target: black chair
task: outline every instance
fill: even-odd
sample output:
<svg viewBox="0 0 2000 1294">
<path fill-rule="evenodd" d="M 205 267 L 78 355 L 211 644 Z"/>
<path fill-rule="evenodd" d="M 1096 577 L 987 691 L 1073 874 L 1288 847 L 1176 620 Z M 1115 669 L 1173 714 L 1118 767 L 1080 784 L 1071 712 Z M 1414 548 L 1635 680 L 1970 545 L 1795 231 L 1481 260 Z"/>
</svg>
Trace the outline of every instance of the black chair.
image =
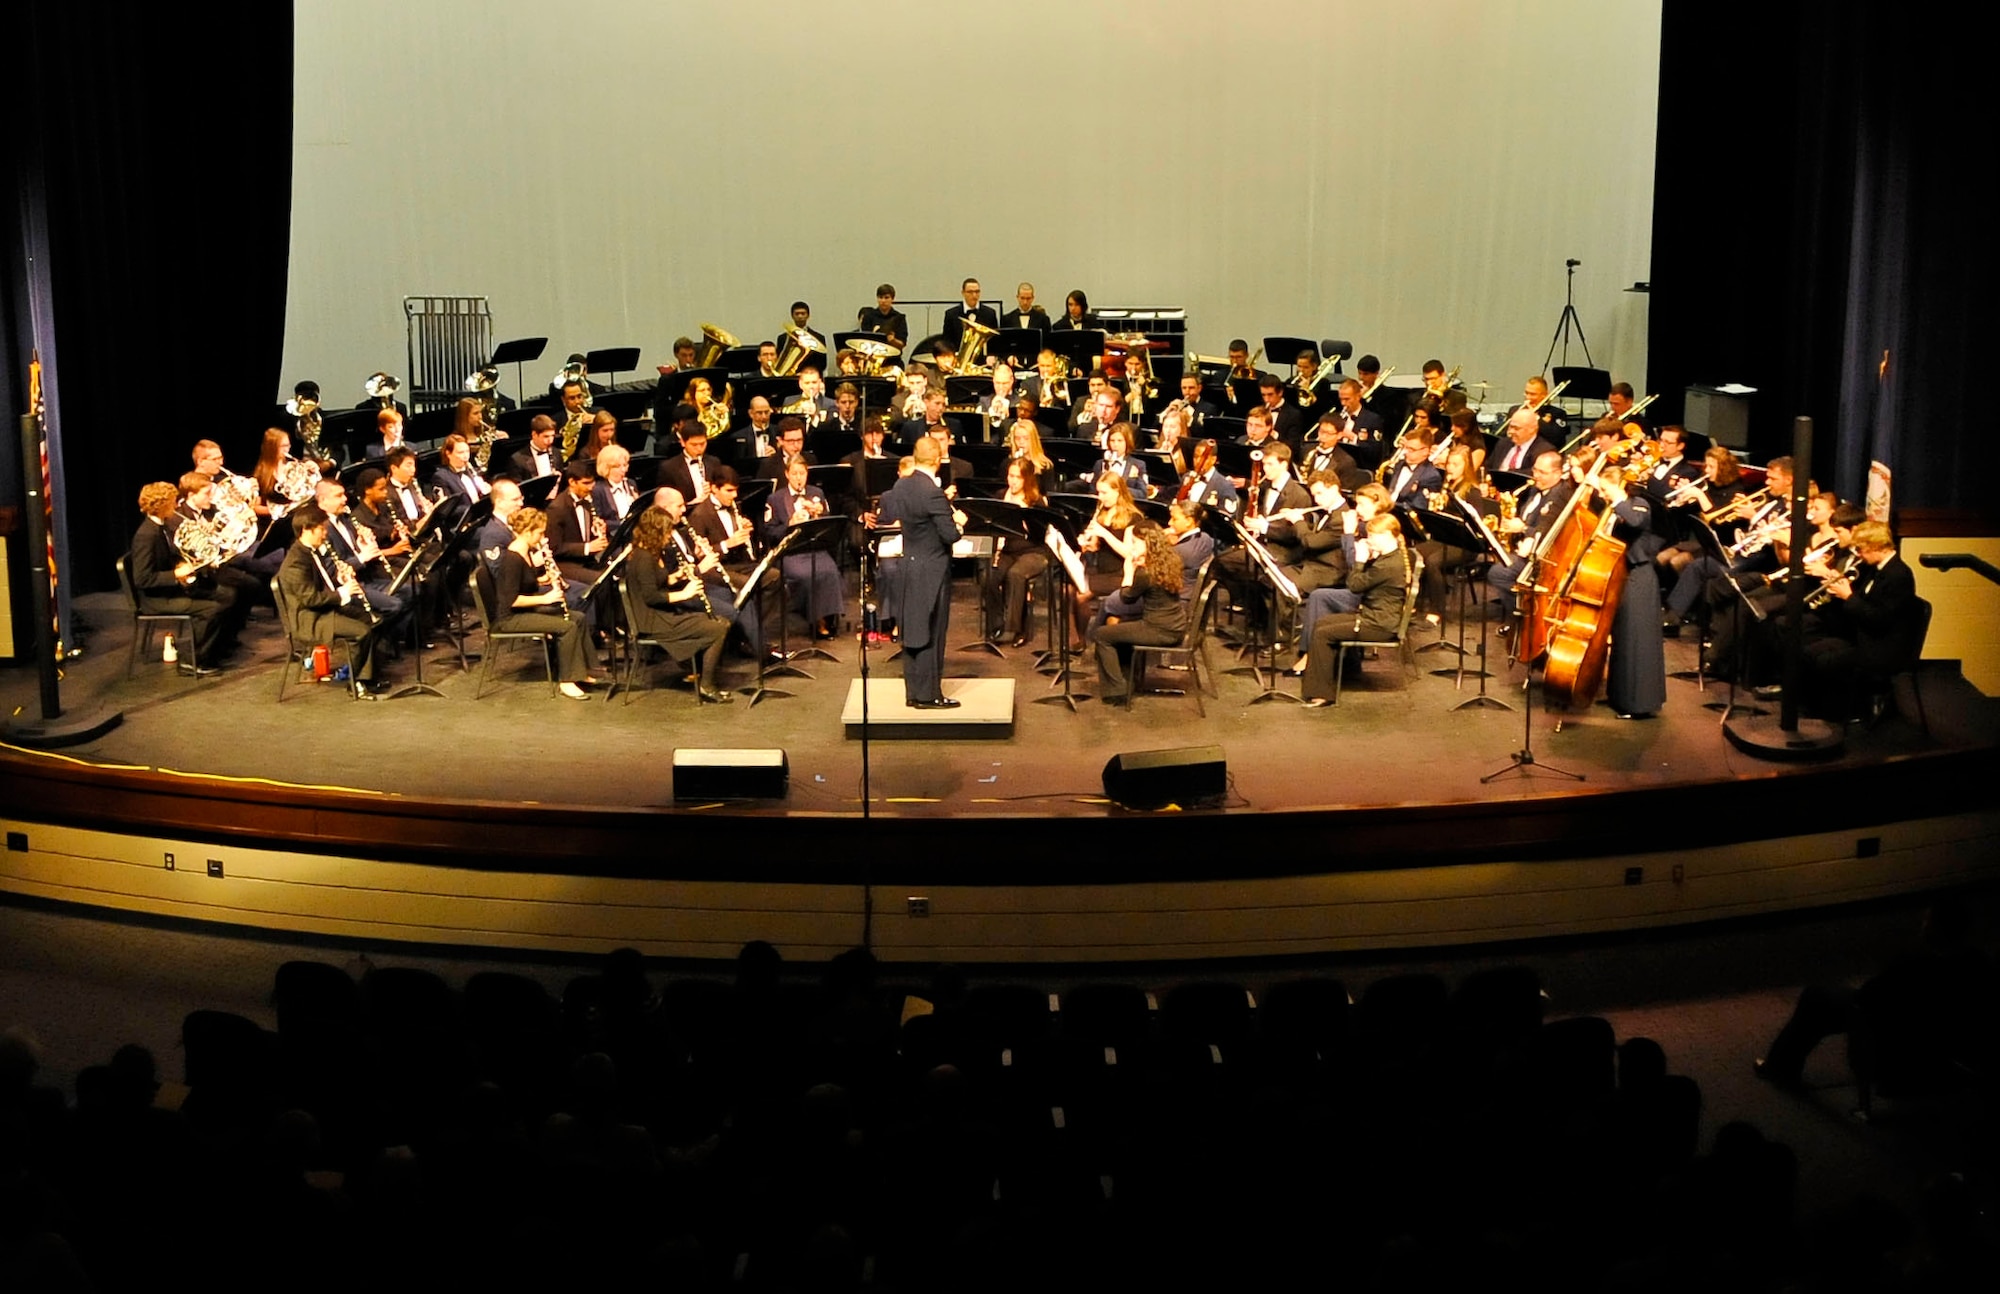
<svg viewBox="0 0 2000 1294">
<path fill-rule="evenodd" d="M 557 691 L 551 656 L 555 633 L 540 631 L 496 631 L 493 626 L 491 579 L 482 562 L 475 571 L 470 583 L 472 598 L 486 642 L 481 658 L 482 668 L 475 689 L 475 701 L 482 698 L 500 646 L 512 642 L 533 641 L 539 643 L 547 680 L 553 693 Z"/>
<path fill-rule="evenodd" d="M 1398 678 L 1407 686 L 1409 629 L 1420 590 L 1424 564 L 1422 558 L 1412 553 L 1409 583 L 1395 634 L 1392 639 L 1367 641 L 1362 640 L 1344 641 L 1337 645 L 1332 704 L 1338 706 L 1342 683 L 1348 652 L 1380 647 L 1395 647 L 1400 668 Z"/>
<path fill-rule="evenodd" d="M 1199 982 L 1180 985 L 1168 991 L 1162 1000 L 1161 1022 L 1162 1036 L 1170 1061 L 1200 1065 L 1243 1064 L 1250 1049 L 1256 1004 L 1254 996 L 1241 985 L 1222 982 Z"/>
<path fill-rule="evenodd" d="M 1265 991 L 1258 1010 L 1259 1033 L 1266 1056 L 1280 1069 L 1328 1069 L 1343 1065 L 1351 1043 L 1351 1006 L 1349 992 L 1339 979 L 1311 977 L 1271 984 Z"/>
<path fill-rule="evenodd" d="M 1206 659 L 1207 622 L 1217 582 L 1211 578 L 1212 558 L 1196 572 L 1197 591 L 1190 608 L 1187 628 L 1181 643 L 1168 645 L 1135 645 L 1132 657 L 1133 694 L 1171 695 L 1178 691 L 1192 699 L 1198 717 L 1206 717 L 1202 694 L 1218 695 L 1213 682 L 1213 672 Z M 1154 662 L 1166 668 L 1170 657 L 1185 655 L 1189 686 L 1184 689 L 1148 688 L 1144 687 L 1147 664 Z M 1202 680 L 1205 669 L 1208 675 L 1207 684 Z"/>
<path fill-rule="evenodd" d="M 639 633 L 635 627 L 638 623 L 637 610 L 629 582 L 621 572 L 613 575 L 624 620 L 624 677 L 622 683 L 615 679 L 606 694 L 607 703 L 611 694 L 623 687 L 627 705 L 633 700 L 634 679 L 640 672 L 641 657 L 645 649 L 657 648 L 667 653 L 670 660 L 676 659 L 665 643 L 650 634 Z M 693 694 L 696 705 L 700 704 L 698 687 Z M 652 688 L 649 675 L 646 688 Z"/>
<path fill-rule="evenodd" d="M 150 650 L 155 628 L 163 623 L 178 625 L 180 638 L 187 646 L 189 663 L 199 669 L 199 664 L 193 614 L 187 613 L 150 613 L 142 610 L 128 572 L 125 557 L 120 555 L 115 563 L 121 589 L 134 618 L 134 628 L 128 662 L 128 679 L 135 674 L 137 661 L 142 651 Z"/>
<path fill-rule="evenodd" d="M 287 655 L 278 672 L 278 702 L 282 703 L 289 678 L 294 668 L 302 668 L 309 664 L 316 644 L 299 642 L 295 636 L 292 607 L 276 576 L 269 581 L 276 614 L 287 643 Z M 332 645 L 344 645 L 349 679 L 354 680 L 353 657 L 354 639 L 344 636 L 336 636 Z M 350 698 L 354 695 L 351 686 L 349 692 Z"/>
</svg>

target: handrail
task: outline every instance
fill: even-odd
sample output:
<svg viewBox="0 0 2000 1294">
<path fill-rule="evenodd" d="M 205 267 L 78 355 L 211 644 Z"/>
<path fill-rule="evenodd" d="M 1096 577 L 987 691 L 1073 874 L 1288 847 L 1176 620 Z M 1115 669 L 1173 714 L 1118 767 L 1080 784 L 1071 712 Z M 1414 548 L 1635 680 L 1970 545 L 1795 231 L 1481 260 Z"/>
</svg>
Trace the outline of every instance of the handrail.
<svg viewBox="0 0 2000 1294">
<path fill-rule="evenodd" d="M 2000 584 L 2000 569 L 1976 555 L 1965 553 L 1927 553 L 1919 556 L 1919 563 L 1925 567 L 1939 570 L 1968 569 L 1996 584 Z"/>
</svg>

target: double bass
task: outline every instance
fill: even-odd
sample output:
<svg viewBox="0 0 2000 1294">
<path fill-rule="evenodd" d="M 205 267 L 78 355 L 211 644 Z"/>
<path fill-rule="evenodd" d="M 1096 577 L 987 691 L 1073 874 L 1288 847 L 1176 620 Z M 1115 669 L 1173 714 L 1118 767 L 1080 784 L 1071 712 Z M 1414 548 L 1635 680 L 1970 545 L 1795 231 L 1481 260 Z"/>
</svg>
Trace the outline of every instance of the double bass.
<svg viewBox="0 0 2000 1294">
<path fill-rule="evenodd" d="M 1515 658 L 1531 665 L 1539 659 L 1543 663 L 1545 704 L 1551 709 L 1580 710 L 1596 699 L 1604 679 L 1610 632 L 1627 576 L 1626 543 L 1612 536 L 1617 517 L 1599 491 L 1599 474 L 1611 455 L 1601 452 L 1530 560 L 1516 589 L 1523 616 Z"/>
</svg>

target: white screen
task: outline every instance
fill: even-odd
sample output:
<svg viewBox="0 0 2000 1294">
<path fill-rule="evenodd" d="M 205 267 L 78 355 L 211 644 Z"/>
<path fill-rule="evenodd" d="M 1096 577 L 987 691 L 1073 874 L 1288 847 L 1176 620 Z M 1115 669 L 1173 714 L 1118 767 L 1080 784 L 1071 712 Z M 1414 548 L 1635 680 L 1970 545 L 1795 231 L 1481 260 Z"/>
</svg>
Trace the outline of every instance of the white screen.
<svg viewBox="0 0 2000 1294">
<path fill-rule="evenodd" d="M 1564 304 L 1564 258 L 1579 258 L 1575 300 L 1595 362 L 1643 389 L 1645 297 L 1623 289 L 1649 276 L 1660 0 L 1277 0 L 1251 9 L 1187 0 L 1143 4 L 1024 0 L 983 8 L 878 0 L 864 8 L 663 4 L 631 0 L 298 0 L 291 276 L 282 390 L 312 378 L 339 404 L 376 368 L 406 376 L 404 295 L 487 296 L 496 340 L 546 334 L 550 345 L 527 389 L 540 389 L 571 351 L 636 344 L 646 365 L 671 360 L 670 341 L 711 320 L 746 340 L 773 337 L 793 298 L 809 300 L 821 332 L 844 330 L 886 279 L 904 298 L 953 298 L 968 274 L 1003 311 L 1024 278 L 1053 313 L 1072 287 L 1098 306 L 1185 306 L 1191 350 L 1218 355 L 1230 336 L 1343 338 L 1409 375 L 1435 355 L 1504 405 L 1542 364 Z"/>
</svg>

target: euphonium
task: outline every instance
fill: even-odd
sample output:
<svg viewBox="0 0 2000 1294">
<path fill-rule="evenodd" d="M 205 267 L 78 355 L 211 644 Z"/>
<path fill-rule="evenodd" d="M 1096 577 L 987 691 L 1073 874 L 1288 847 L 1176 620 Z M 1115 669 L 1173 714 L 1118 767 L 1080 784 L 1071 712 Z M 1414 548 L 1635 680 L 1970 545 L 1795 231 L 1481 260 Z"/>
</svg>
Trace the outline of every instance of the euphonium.
<svg viewBox="0 0 2000 1294">
<path fill-rule="evenodd" d="M 500 372 L 497 367 L 489 364 L 469 376 L 464 388 L 478 397 L 480 404 L 480 428 L 473 438 L 470 445 L 473 460 L 478 471 L 482 474 L 487 470 L 493 446 L 500 437 L 497 425 L 498 400 L 494 394 Z"/>
<path fill-rule="evenodd" d="M 570 415 L 563 425 L 561 432 L 561 441 L 562 459 L 566 463 L 575 456 L 585 424 L 584 417 L 581 411 Z"/>
</svg>

